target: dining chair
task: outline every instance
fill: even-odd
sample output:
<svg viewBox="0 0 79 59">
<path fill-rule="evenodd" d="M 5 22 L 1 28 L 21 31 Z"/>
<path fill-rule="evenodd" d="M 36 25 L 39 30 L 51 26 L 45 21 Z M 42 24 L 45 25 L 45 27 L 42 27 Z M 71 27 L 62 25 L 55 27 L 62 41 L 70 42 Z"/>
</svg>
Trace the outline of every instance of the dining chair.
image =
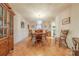
<svg viewBox="0 0 79 59">
<path fill-rule="evenodd" d="M 72 38 L 73 43 L 74 47 L 74 49 L 72 46 L 73 56 L 79 56 L 79 43 L 75 41 L 75 39 L 79 39 L 79 38 Z"/>
<path fill-rule="evenodd" d="M 66 40 L 69 30 L 61 30 L 60 37 L 56 37 L 55 40 L 55 45 L 58 41 L 59 44 L 59 47 L 68 47 Z"/>
</svg>

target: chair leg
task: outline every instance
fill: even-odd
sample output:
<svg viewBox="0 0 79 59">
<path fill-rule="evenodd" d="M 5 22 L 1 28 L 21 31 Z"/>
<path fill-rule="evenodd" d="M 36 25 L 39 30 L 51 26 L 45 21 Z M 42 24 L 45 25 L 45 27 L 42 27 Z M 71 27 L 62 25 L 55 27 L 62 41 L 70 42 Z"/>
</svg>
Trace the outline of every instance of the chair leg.
<svg viewBox="0 0 79 59">
<path fill-rule="evenodd" d="M 59 41 L 59 46 L 60 48 L 62 43 L 60 39 Z"/>
<path fill-rule="evenodd" d="M 57 41 L 55 38 L 55 46 Z"/>
</svg>

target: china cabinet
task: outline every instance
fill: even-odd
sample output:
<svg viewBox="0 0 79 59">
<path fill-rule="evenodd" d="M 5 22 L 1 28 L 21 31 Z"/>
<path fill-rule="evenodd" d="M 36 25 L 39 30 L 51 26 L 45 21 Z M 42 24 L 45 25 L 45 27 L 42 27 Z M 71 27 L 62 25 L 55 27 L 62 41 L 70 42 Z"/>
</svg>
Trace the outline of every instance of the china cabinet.
<svg viewBox="0 0 79 59">
<path fill-rule="evenodd" d="M 13 18 L 15 14 L 14 13 L 11 8 L 9 4 L 5 3 L 0 3 L 0 55 L 7 55 L 9 51 L 13 49 L 13 44 L 14 46 L 13 41 Z"/>
</svg>

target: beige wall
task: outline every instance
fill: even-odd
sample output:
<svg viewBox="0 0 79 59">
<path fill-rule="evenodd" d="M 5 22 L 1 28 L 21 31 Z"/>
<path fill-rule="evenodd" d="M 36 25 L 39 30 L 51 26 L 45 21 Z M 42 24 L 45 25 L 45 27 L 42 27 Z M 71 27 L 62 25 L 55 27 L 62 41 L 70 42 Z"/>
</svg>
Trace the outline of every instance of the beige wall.
<svg viewBox="0 0 79 59">
<path fill-rule="evenodd" d="M 62 20 L 65 18 L 71 17 L 71 7 L 70 7 L 66 9 L 62 12 L 56 17 L 56 33 L 58 38 L 60 35 L 61 29 L 64 29 L 62 30 L 67 29 L 70 31 L 67 38 L 67 42 L 69 47 L 72 48 L 73 46 L 72 40 L 71 27 L 72 26 L 70 22 L 70 24 L 62 25 Z"/>
<path fill-rule="evenodd" d="M 68 46 L 71 48 L 74 47 L 72 41 L 72 37 L 79 37 L 79 4 L 72 4 L 72 6 L 68 8 L 63 11 L 57 16 L 56 17 L 56 22 L 55 20 L 56 26 L 56 31 L 57 35 L 55 36 L 60 36 L 60 33 L 61 29 L 69 29 L 70 32 L 69 33 L 67 39 Z M 66 25 L 62 25 L 62 19 L 67 18 L 67 17 L 71 17 L 71 23 Z"/>
<path fill-rule="evenodd" d="M 72 4 L 72 10 L 70 11 L 72 11 L 71 15 L 72 19 L 71 17 L 72 21 L 71 25 L 73 26 L 71 26 L 72 28 L 73 33 L 72 36 L 77 37 L 79 37 L 79 4 Z"/>
<path fill-rule="evenodd" d="M 28 36 L 28 30 L 27 26 L 28 22 L 26 22 L 26 21 L 19 13 L 14 10 L 15 14 L 16 14 L 14 18 L 14 43 L 17 43 L 24 39 Z M 21 22 L 22 20 L 25 24 L 25 28 L 21 28 Z"/>
<path fill-rule="evenodd" d="M 56 21 L 55 21 L 57 28 L 57 36 L 61 35 L 60 34 L 61 29 L 70 29 L 70 24 L 62 25 L 62 19 L 69 17 L 71 17 L 71 16 L 70 12 L 71 8 L 68 8 L 66 9 L 57 16 L 56 17 Z"/>
</svg>

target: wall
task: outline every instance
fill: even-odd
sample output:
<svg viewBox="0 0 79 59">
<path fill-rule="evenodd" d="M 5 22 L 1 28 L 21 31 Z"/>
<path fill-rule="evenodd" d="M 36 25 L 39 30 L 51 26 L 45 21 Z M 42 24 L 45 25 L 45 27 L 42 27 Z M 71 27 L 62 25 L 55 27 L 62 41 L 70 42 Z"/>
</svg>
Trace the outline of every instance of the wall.
<svg viewBox="0 0 79 59">
<path fill-rule="evenodd" d="M 28 22 L 25 22 L 27 21 L 23 18 L 22 17 L 18 12 L 14 11 L 16 15 L 15 14 L 14 21 L 14 43 L 17 43 L 24 39 L 28 36 L 28 30 L 27 26 Z M 25 28 L 21 28 L 21 22 L 22 20 L 25 24 Z"/>
<path fill-rule="evenodd" d="M 62 21 L 64 18 L 71 17 L 71 16 L 70 12 L 71 8 L 68 8 L 66 9 L 57 16 L 56 17 L 56 23 L 55 21 L 57 30 L 57 36 L 61 35 L 60 34 L 61 29 L 70 29 L 70 24 L 62 25 Z"/>
<path fill-rule="evenodd" d="M 79 37 L 79 4 L 72 4 L 72 11 L 71 9 L 72 13 L 71 12 L 72 19 L 71 17 L 72 20 L 72 24 L 71 22 L 72 28 L 73 33 L 72 36 L 77 37 Z"/>
<path fill-rule="evenodd" d="M 56 22 L 55 20 L 56 26 L 56 33 L 57 35 L 55 36 L 59 37 L 60 35 L 61 30 L 64 29 L 62 30 L 67 29 L 69 30 L 69 33 L 67 37 L 67 43 L 70 49 L 71 48 L 73 47 L 72 38 L 72 26 L 71 28 L 72 24 L 71 25 L 72 21 L 72 19 L 70 24 L 62 25 L 62 20 L 65 18 L 71 17 L 71 7 L 70 7 L 68 8 L 67 8 L 63 11 L 57 16 L 56 17 Z"/>
<path fill-rule="evenodd" d="M 61 29 L 69 29 L 70 32 L 69 33 L 67 39 L 67 41 L 69 48 L 75 47 L 73 46 L 72 37 L 79 37 L 79 4 L 72 4 L 71 7 L 68 8 L 63 11 L 57 16 L 56 17 L 55 24 L 56 22 L 56 33 L 57 35 L 55 36 L 60 36 L 60 33 Z M 62 25 L 62 19 L 67 18 L 67 17 L 71 17 L 71 23 L 66 25 Z"/>
</svg>

